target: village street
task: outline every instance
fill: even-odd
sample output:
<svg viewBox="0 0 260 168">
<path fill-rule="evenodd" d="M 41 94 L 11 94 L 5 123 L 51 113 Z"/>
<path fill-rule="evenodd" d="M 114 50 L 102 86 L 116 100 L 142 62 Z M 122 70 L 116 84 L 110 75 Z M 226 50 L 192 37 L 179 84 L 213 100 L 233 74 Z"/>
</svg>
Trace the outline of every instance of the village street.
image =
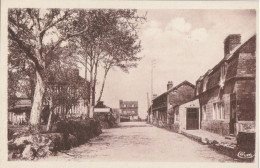
<svg viewBox="0 0 260 168">
<path fill-rule="evenodd" d="M 143 122 L 127 122 L 123 123 L 120 123 L 119 128 L 105 129 L 101 135 L 92 139 L 88 143 L 64 152 L 60 153 L 56 156 L 52 156 L 40 160 L 53 161 L 141 161 L 158 162 L 162 161 L 175 162 L 230 162 L 234 161 L 231 157 L 225 156 L 214 151 L 206 145 L 199 144 L 199 143 L 189 139 L 183 135 L 175 133 L 149 125 Z"/>
</svg>

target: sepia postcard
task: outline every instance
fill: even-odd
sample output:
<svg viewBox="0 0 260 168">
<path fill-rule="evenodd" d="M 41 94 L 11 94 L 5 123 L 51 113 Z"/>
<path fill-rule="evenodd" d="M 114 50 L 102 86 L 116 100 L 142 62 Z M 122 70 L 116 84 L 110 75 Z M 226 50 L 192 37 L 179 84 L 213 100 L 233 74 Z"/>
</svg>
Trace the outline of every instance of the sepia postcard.
<svg viewBox="0 0 260 168">
<path fill-rule="evenodd" d="M 1 93 L 1 167 L 208 167 L 258 167 L 259 84 L 259 40 L 258 36 L 259 20 L 258 1 L 86 1 L 32 1 L 2 0 L 1 5 L 1 79 L 0 83 Z"/>
</svg>

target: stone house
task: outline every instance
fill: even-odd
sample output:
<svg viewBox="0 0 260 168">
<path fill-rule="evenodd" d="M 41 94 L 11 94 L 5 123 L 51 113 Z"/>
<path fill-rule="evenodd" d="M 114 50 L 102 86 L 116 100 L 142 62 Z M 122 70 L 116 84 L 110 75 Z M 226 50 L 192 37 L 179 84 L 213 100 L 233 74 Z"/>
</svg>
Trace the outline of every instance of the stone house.
<svg viewBox="0 0 260 168">
<path fill-rule="evenodd" d="M 241 45 L 241 36 L 238 34 L 232 34 L 227 37 L 224 42 L 224 58 L 216 65 L 212 69 L 208 71 L 196 81 L 196 97 L 199 99 L 201 111 L 201 129 L 205 130 L 225 136 L 232 134 L 237 135 L 238 132 L 248 130 L 254 130 L 255 124 L 255 102 L 256 80 L 255 82 L 256 74 L 256 35 L 253 36 Z"/>
<path fill-rule="evenodd" d="M 167 85 L 167 91 L 165 92 L 153 99 L 152 110 L 152 119 L 151 123 L 160 127 L 166 127 L 171 125 L 174 121 L 174 117 L 172 111 L 171 112 L 172 107 L 183 104 L 183 103 L 188 101 L 194 97 L 195 90 L 195 86 L 189 82 L 185 81 L 181 83 L 174 87 L 172 81 L 169 81 Z"/>
<path fill-rule="evenodd" d="M 120 113 L 120 121 L 129 121 L 138 120 L 138 101 L 125 101 L 121 100 L 119 101 Z"/>
</svg>

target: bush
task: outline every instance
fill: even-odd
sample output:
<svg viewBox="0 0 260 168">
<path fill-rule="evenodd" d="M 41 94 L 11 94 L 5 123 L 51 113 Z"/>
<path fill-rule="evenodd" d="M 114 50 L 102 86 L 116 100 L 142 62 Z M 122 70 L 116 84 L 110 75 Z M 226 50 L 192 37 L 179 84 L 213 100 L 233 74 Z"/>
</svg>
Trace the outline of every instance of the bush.
<svg viewBox="0 0 260 168">
<path fill-rule="evenodd" d="M 21 159 L 32 160 L 38 157 L 44 157 L 57 152 L 61 150 L 67 150 L 71 148 L 82 144 L 86 142 L 90 139 L 101 134 L 102 133 L 101 128 L 99 121 L 92 119 L 88 119 L 79 121 L 74 120 L 60 121 L 55 125 L 55 132 L 50 133 L 28 134 L 28 132 L 19 134 L 19 136 L 15 136 L 14 131 L 8 129 L 8 139 L 11 139 L 8 143 L 8 156 L 9 160 L 16 159 Z"/>
<path fill-rule="evenodd" d="M 13 136 L 15 132 L 13 130 L 9 129 L 8 130 L 8 140 L 14 139 L 13 138 Z"/>
<path fill-rule="evenodd" d="M 101 134 L 102 133 L 101 128 L 99 122 L 92 119 L 85 119 L 87 120 L 77 121 L 72 120 L 62 121 L 58 122 L 56 126 L 57 126 L 57 132 L 62 133 L 63 133 L 65 141 L 65 145 L 67 143 L 66 141 L 68 138 L 69 134 L 70 134 L 76 137 L 77 140 L 79 145 L 84 143 L 88 141 L 90 139 Z"/>
<path fill-rule="evenodd" d="M 103 129 L 105 129 L 112 128 L 117 126 L 116 121 L 116 120 L 113 115 L 94 115 L 95 120 L 99 121 L 100 124 Z"/>
</svg>

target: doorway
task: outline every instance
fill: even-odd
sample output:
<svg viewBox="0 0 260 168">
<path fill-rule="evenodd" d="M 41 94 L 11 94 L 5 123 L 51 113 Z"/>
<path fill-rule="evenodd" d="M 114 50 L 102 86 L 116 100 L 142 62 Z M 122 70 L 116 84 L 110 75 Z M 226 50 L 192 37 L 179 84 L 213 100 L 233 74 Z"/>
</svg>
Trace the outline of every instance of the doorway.
<svg viewBox="0 0 260 168">
<path fill-rule="evenodd" d="M 188 130 L 192 130 L 199 129 L 199 108 L 187 108 L 187 114 L 186 129 Z"/>
</svg>

